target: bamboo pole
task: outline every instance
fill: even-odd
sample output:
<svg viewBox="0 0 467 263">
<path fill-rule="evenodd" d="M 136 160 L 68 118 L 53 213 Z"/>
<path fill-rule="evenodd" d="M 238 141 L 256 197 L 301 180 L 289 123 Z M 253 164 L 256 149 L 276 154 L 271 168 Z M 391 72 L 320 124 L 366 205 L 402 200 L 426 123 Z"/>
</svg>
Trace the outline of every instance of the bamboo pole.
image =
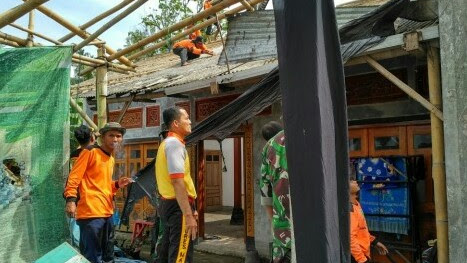
<svg viewBox="0 0 467 263">
<path fill-rule="evenodd" d="M 218 15 L 216 13 L 216 17 L 217 23 L 216 22 L 218 32 L 219 32 L 221 40 L 223 47 L 223 51 L 226 61 L 227 69 L 229 74 L 231 73 L 230 70 L 229 59 L 228 61 L 227 51 L 225 47 L 225 43 L 222 35 L 220 22 L 219 21 Z"/>
<path fill-rule="evenodd" d="M 84 39 L 88 37 L 90 34 L 69 22 L 65 19 L 59 15 L 48 8 L 47 8 L 43 6 L 40 6 L 36 8 L 45 15 L 52 19 L 66 28 L 79 36 Z M 132 62 L 125 57 L 124 58 L 123 56 L 118 58 L 119 61 L 124 64 L 130 67 L 134 66 L 133 65 Z M 115 53 L 117 52 L 110 47 L 106 45 L 104 45 L 106 52 L 110 55 Z"/>
<path fill-rule="evenodd" d="M 444 137 L 443 122 L 432 113 L 431 116 L 432 157 L 432 175 L 434 183 L 435 217 L 436 217 L 437 247 L 438 263 L 449 263 L 448 228 L 447 199 L 446 186 L 445 164 L 444 157 Z M 428 76 L 429 94 L 430 102 L 436 107 L 441 110 L 442 108 L 441 85 L 440 66 L 440 59 L 439 50 L 434 47 L 429 47 L 427 50 L 427 60 Z"/>
<path fill-rule="evenodd" d="M 156 33 L 134 44 L 123 49 L 108 57 L 108 61 L 111 61 L 131 52 L 135 50 L 159 39 L 165 36 L 171 32 L 173 32 L 183 28 L 209 16 L 214 14 L 242 0 L 225 0 L 220 3 L 212 7 L 187 18 Z"/>
<path fill-rule="evenodd" d="M 149 0 L 138 0 L 133 4 L 121 13 L 119 14 L 104 25 L 93 33 L 93 34 L 89 36 L 80 43 L 74 47 L 74 51 L 80 50 L 82 48 L 95 39 L 104 32 L 117 23 L 148 1 Z"/>
<path fill-rule="evenodd" d="M 30 0 L 26 2 L 13 8 L 6 11 L 0 14 L 0 28 L 3 28 L 4 26 L 13 22 L 20 17 L 34 9 L 38 7 L 49 0 Z"/>
<path fill-rule="evenodd" d="M 123 119 L 123 118 L 131 104 L 136 95 L 136 93 L 132 95 L 130 100 L 126 101 L 124 106 L 119 116 L 118 117 L 116 122 L 121 123 L 121 122 Z"/>
<path fill-rule="evenodd" d="M 20 47 L 20 45 L 16 42 L 4 39 L 0 39 L 0 44 L 2 44 L 14 47 Z"/>
<path fill-rule="evenodd" d="M 421 104 L 443 122 L 443 113 L 435 106 L 431 103 L 402 81 L 386 69 L 379 63 L 369 56 L 365 56 L 364 58 L 368 64 L 394 84 L 407 94 L 413 99 L 417 101 Z"/>
<path fill-rule="evenodd" d="M 107 105 L 106 101 L 107 93 L 107 86 L 108 82 L 107 75 L 107 65 L 104 65 L 97 67 L 96 76 L 96 91 L 97 107 L 98 127 L 99 129 L 103 127 L 107 122 L 107 109 L 106 111 Z M 105 59 L 105 47 L 101 45 L 98 49 L 98 58 Z"/>
<path fill-rule="evenodd" d="M 35 15 L 34 10 L 31 10 L 29 13 L 29 19 L 28 28 L 30 31 L 34 31 L 34 19 Z M 34 38 L 33 34 L 29 33 L 28 34 L 28 40 L 27 45 L 28 47 L 32 47 L 33 45 L 33 38 Z"/>
<path fill-rule="evenodd" d="M 250 11 L 254 11 L 254 8 L 245 0 L 241 0 L 241 4 L 249 11 L 252 12 Z"/>
<path fill-rule="evenodd" d="M 76 110 L 83 119 L 84 120 L 96 131 L 98 131 L 99 130 L 97 126 L 89 117 L 79 106 L 75 100 L 71 97 L 70 98 L 70 104 L 73 109 Z"/>
<path fill-rule="evenodd" d="M 154 45 L 147 48 L 129 56 L 128 58 L 132 60 L 137 58 L 149 52 L 153 51 L 162 47 L 168 43 L 181 39 L 197 30 L 199 30 L 215 23 L 218 20 L 214 17 L 213 17 L 186 30 L 172 37 L 168 40 L 159 42 Z M 218 14 L 218 19 L 221 20 L 228 16 L 245 10 L 245 7 L 242 5 L 235 8 L 224 13 Z M 265 0 L 252 0 L 249 4 L 254 5 L 262 2 Z"/>
<path fill-rule="evenodd" d="M 111 15 L 124 7 L 130 3 L 134 1 L 135 0 L 124 0 L 119 4 L 95 17 L 89 21 L 78 27 L 83 30 L 84 30 L 91 26 L 110 15 Z M 68 40 L 72 38 L 76 35 L 76 34 L 72 32 L 57 40 L 61 42 L 65 42 Z"/>
</svg>

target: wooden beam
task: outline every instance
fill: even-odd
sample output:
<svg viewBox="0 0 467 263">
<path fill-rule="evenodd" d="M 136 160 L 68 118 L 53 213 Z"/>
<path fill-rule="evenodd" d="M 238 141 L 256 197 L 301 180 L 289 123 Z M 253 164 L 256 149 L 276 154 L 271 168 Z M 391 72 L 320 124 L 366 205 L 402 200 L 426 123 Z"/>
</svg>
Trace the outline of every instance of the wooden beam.
<svg viewBox="0 0 467 263">
<path fill-rule="evenodd" d="M 38 7 L 44 3 L 48 1 L 49 0 L 30 0 L 26 2 L 13 8 L 6 11 L 0 14 L 0 28 L 2 28 L 6 25 L 11 23 L 25 14 Z"/>
<path fill-rule="evenodd" d="M 80 29 L 84 30 L 91 26 L 110 15 L 116 12 L 124 7 L 130 3 L 134 1 L 135 0 L 124 0 L 119 4 L 112 8 L 102 13 L 79 27 Z M 65 42 L 68 40 L 72 38 L 76 35 L 76 34 L 72 32 L 57 40 L 61 42 Z"/>
<path fill-rule="evenodd" d="M 431 112 L 431 127 L 432 149 L 432 173 L 434 189 L 435 212 L 436 224 L 438 262 L 449 262 L 448 229 L 447 195 L 446 190 L 445 158 L 444 157 L 444 135 L 443 122 Z M 442 107 L 441 84 L 440 58 L 439 49 L 430 46 L 427 50 L 427 58 L 428 78 L 429 94 L 430 102 L 441 111 Z"/>
<path fill-rule="evenodd" d="M 45 15 L 52 19 L 66 28 L 79 36 L 84 39 L 88 37 L 90 34 L 74 25 L 58 14 L 47 8 L 43 6 L 40 6 L 36 8 Z M 125 57 L 122 56 L 118 58 L 120 62 L 130 67 L 134 66 L 133 65 L 132 62 Z M 116 51 L 106 45 L 104 45 L 106 52 L 110 55 L 116 53 Z"/>
<path fill-rule="evenodd" d="M 205 172 L 206 166 L 205 168 L 204 147 L 204 141 L 199 141 L 197 144 L 197 158 L 196 180 L 196 192 L 199 194 L 196 200 L 197 204 L 198 218 L 199 225 L 198 226 L 198 236 L 203 239 L 205 234 L 205 218 L 206 196 L 206 191 Z"/>
<path fill-rule="evenodd" d="M 159 93 L 154 93 L 142 94 L 136 95 L 132 100 L 131 96 L 115 98 L 107 98 L 107 104 L 120 103 L 127 102 L 131 100 L 137 102 L 137 101 L 153 99 L 157 98 L 161 98 L 166 96 L 164 92 L 157 92 Z M 88 104 L 91 105 L 95 105 L 97 104 L 96 100 L 88 100 Z"/>
<path fill-rule="evenodd" d="M 438 118 L 443 121 L 443 113 L 435 106 L 431 103 L 402 81 L 386 69 L 379 63 L 369 56 L 365 56 L 365 59 L 369 65 L 373 67 L 377 71 L 398 87 L 412 98 L 420 103 Z"/>
<path fill-rule="evenodd" d="M 224 9 L 225 8 L 230 6 L 239 2 L 241 0 L 225 0 L 220 3 L 210 8 L 205 10 L 185 19 L 158 32 L 134 44 L 123 49 L 112 55 L 107 58 L 111 61 L 131 52 L 137 49 L 155 41 L 167 35 L 168 33 L 177 31 L 189 25 L 195 24 L 198 21 L 216 13 Z"/>
<path fill-rule="evenodd" d="M 172 37 L 168 40 L 159 42 L 155 44 L 128 57 L 128 58 L 132 60 L 140 57 L 145 54 L 158 49 L 168 44 L 168 43 L 172 43 L 178 40 L 183 38 L 197 30 L 202 29 L 217 22 L 217 19 L 214 17 L 187 29 L 180 33 Z M 245 10 L 245 8 L 242 4 L 241 6 L 235 8 L 224 13 L 218 14 L 218 19 L 221 20 L 226 18 L 227 16 L 232 15 Z M 254 5 L 262 2 L 265 0 L 251 0 L 249 4 Z"/>
<path fill-rule="evenodd" d="M 34 19 L 35 15 L 34 10 L 31 10 L 29 13 L 29 17 L 28 28 L 30 31 L 34 31 Z M 28 47 L 32 47 L 33 45 L 33 38 L 34 38 L 33 34 L 29 33 L 28 36 L 28 41 L 27 45 Z"/>
<path fill-rule="evenodd" d="M 241 4 L 249 11 L 252 12 L 250 11 L 254 11 L 254 8 L 245 0 L 241 0 Z"/>
<path fill-rule="evenodd" d="M 137 9 L 142 5 L 148 1 L 149 0 L 139 0 L 133 4 L 121 13 L 119 14 L 93 33 L 93 34 L 89 36 L 80 43 L 73 48 L 75 52 L 79 50 L 95 39 L 111 27 L 120 21 L 128 15 Z"/>
<path fill-rule="evenodd" d="M 108 81 L 107 74 L 107 65 L 102 65 L 97 68 L 96 75 L 96 89 L 97 109 L 98 127 L 101 128 L 107 123 L 107 101 L 106 103 Z M 98 49 L 98 58 L 105 59 L 105 47 L 101 45 Z"/>
<path fill-rule="evenodd" d="M 99 130 L 97 126 L 89 117 L 79 106 L 75 100 L 71 97 L 70 98 L 70 104 L 72 108 L 76 110 L 83 119 L 84 120 L 96 131 L 98 131 Z"/>
<path fill-rule="evenodd" d="M 220 94 L 219 93 L 219 87 L 218 83 L 214 81 L 215 82 L 211 82 L 210 85 L 211 94 L 214 95 Z"/>
<path fill-rule="evenodd" d="M 121 123 L 126 112 L 130 106 L 133 100 L 136 95 L 137 94 L 133 94 L 131 97 L 131 99 L 129 101 L 125 102 L 125 104 L 119 116 L 118 117 L 116 122 Z"/>
</svg>

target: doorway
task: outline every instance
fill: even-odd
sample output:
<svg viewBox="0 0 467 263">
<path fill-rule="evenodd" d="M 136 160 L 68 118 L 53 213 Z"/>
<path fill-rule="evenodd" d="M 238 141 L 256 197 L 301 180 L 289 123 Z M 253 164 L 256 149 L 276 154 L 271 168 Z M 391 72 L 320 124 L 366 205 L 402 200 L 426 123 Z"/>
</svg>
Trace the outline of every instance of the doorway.
<svg viewBox="0 0 467 263">
<path fill-rule="evenodd" d="M 206 210 L 207 212 L 219 210 L 222 208 L 222 167 L 221 152 L 217 150 L 205 150 L 206 180 Z"/>
</svg>

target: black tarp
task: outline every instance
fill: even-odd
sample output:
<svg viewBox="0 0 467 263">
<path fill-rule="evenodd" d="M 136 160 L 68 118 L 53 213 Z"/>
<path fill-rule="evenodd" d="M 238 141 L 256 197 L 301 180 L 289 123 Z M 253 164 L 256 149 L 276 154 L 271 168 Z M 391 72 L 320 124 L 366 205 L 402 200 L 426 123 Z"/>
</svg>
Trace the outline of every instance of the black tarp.
<svg viewBox="0 0 467 263">
<path fill-rule="evenodd" d="M 349 218 L 348 166 L 346 99 L 343 67 L 333 1 L 321 0 L 310 1 L 306 0 L 289 1 L 285 0 L 274 0 L 276 27 L 276 37 L 278 52 L 284 122 L 294 230 L 295 246 L 297 262 L 310 262 L 323 263 L 350 262 L 349 241 Z"/>
</svg>

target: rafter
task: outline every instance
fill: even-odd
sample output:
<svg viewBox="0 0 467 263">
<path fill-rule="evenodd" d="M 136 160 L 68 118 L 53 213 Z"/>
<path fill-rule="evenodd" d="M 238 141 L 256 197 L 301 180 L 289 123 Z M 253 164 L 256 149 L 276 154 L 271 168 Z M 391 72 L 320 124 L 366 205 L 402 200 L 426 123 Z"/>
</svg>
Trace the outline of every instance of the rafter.
<svg viewBox="0 0 467 263">
<path fill-rule="evenodd" d="M 49 0 L 30 0 L 26 2 L 13 8 L 6 11 L 0 14 L 0 28 L 2 28 L 6 25 L 13 22 L 20 17 L 34 9 L 38 7 Z"/>
</svg>

